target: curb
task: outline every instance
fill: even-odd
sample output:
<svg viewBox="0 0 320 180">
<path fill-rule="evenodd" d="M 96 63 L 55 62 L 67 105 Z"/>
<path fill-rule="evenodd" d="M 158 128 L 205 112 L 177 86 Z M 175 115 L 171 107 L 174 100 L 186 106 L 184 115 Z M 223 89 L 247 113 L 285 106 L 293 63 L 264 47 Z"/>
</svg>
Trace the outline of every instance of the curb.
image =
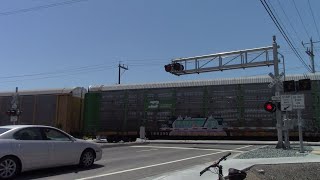
<svg viewBox="0 0 320 180">
<path fill-rule="evenodd" d="M 276 145 L 276 143 L 261 143 L 245 142 L 149 142 L 147 143 L 154 144 L 196 144 L 215 145 L 221 144 L 226 145 Z"/>
<path fill-rule="evenodd" d="M 146 141 L 147 143 L 152 144 L 205 144 L 210 145 L 208 144 L 216 145 L 220 144 L 227 145 L 277 145 L 277 142 L 273 142 L 267 141 L 266 142 L 260 141 L 215 141 L 211 142 L 199 141 L 188 141 L 184 142 L 178 141 Z M 304 142 L 304 145 L 311 146 L 320 146 L 320 142 Z M 299 142 L 292 142 L 289 144 L 294 145 L 299 145 Z"/>
<path fill-rule="evenodd" d="M 142 142 L 122 143 L 116 143 L 98 142 L 94 142 L 98 144 L 99 144 L 101 148 L 106 148 L 121 147 L 139 145 L 159 144 L 193 144 L 216 145 L 222 144 L 223 145 L 275 145 L 278 143 L 276 142 L 272 142 L 268 141 L 264 142 L 258 141 L 251 141 L 253 142 L 247 141 L 215 141 L 211 142 L 199 141 L 188 141 L 184 142 L 180 141 L 144 141 L 146 142 Z M 318 142 L 304 142 L 304 145 L 309 146 L 320 146 L 320 143 Z M 291 145 L 299 145 L 299 142 L 291 142 Z"/>
<path fill-rule="evenodd" d="M 138 145 L 142 145 L 151 144 L 147 142 L 141 142 L 125 143 L 103 143 L 95 142 L 100 145 L 101 148 L 107 148 L 120 147 L 131 146 Z"/>
</svg>

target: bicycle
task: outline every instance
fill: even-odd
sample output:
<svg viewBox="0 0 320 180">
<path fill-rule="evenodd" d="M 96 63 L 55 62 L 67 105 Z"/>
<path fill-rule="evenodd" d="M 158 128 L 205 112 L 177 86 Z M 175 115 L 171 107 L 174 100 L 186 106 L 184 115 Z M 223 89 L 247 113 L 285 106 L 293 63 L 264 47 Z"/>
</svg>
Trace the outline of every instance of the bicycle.
<svg viewBox="0 0 320 180">
<path fill-rule="evenodd" d="M 228 176 L 224 177 L 223 172 L 223 167 L 224 166 L 220 165 L 220 162 L 227 159 L 227 157 L 231 155 L 230 151 L 229 153 L 221 158 L 217 161 L 215 162 L 211 165 L 207 167 L 200 172 L 200 176 L 205 173 L 205 172 L 209 170 L 210 171 L 214 173 L 218 174 L 218 180 L 227 180 L 225 179 L 234 180 L 241 180 L 245 179 L 247 174 L 246 173 L 245 171 L 239 170 L 233 168 L 229 168 L 229 172 Z M 214 168 L 215 171 L 211 171 L 210 168 Z M 218 168 L 218 172 L 217 170 Z"/>
</svg>

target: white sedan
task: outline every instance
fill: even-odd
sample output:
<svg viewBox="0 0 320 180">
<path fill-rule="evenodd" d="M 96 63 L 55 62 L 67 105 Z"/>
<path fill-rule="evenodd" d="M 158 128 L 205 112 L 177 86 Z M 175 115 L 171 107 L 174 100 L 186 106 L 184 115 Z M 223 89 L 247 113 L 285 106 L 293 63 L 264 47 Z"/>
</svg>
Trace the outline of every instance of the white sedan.
<svg viewBox="0 0 320 180">
<path fill-rule="evenodd" d="M 56 128 L 47 126 L 33 125 L 13 125 L 11 126 L 0 126 L 0 179 L 9 179 L 21 172 L 30 170 L 53 167 L 78 164 L 81 166 L 86 168 L 92 166 L 94 162 L 100 160 L 102 156 L 102 150 L 97 144 L 74 138 L 70 135 Z"/>
</svg>

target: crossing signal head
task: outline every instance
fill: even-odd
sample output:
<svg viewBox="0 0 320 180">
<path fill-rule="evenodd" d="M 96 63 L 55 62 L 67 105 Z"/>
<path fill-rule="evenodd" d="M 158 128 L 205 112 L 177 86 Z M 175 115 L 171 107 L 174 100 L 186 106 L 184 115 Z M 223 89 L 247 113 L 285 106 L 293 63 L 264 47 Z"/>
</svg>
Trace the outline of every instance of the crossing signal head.
<svg viewBox="0 0 320 180">
<path fill-rule="evenodd" d="M 170 64 L 168 64 L 164 66 L 166 72 L 171 72 L 172 68 L 172 65 Z"/>
<path fill-rule="evenodd" d="M 9 110 L 5 113 L 9 116 L 17 116 L 18 115 L 17 110 L 11 109 L 12 110 Z"/>
<path fill-rule="evenodd" d="M 22 111 L 18 109 L 17 110 L 15 109 L 11 109 L 7 111 L 6 110 L 6 114 L 9 116 L 20 116 L 22 113 Z"/>
<path fill-rule="evenodd" d="M 276 111 L 276 105 L 271 101 L 269 101 L 264 104 L 264 109 L 269 112 L 271 112 L 271 113 Z"/>
<path fill-rule="evenodd" d="M 178 63 L 174 63 L 172 64 L 168 64 L 164 66 L 166 72 L 177 71 L 183 71 L 184 70 L 184 66 L 182 64 Z"/>
<path fill-rule="evenodd" d="M 303 80 L 299 80 L 299 91 L 311 90 L 311 80 L 309 79 L 301 79 Z"/>
<path fill-rule="evenodd" d="M 173 69 L 176 71 L 183 71 L 184 70 L 184 66 L 182 64 L 178 63 L 174 63 L 173 65 Z"/>
<path fill-rule="evenodd" d="M 293 80 L 289 81 L 285 81 L 283 82 L 283 86 L 284 92 L 291 92 L 296 91 L 296 90 L 295 86 L 296 88 L 295 81 Z"/>
</svg>

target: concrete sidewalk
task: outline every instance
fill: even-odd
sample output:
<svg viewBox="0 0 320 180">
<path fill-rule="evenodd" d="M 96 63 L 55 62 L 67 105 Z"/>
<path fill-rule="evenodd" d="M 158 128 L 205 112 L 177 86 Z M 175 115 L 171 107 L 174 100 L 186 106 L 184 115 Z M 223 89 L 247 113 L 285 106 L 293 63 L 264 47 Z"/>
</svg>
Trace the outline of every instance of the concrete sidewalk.
<svg viewBox="0 0 320 180">
<path fill-rule="evenodd" d="M 228 169 L 231 168 L 241 169 L 241 170 L 249 168 L 254 165 L 261 164 L 275 164 L 296 163 L 319 162 L 320 162 L 320 155 L 310 154 L 309 155 L 302 157 L 296 157 L 274 158 L 270 158 L 248 159 L 233 159 L 234 156 L 231 155 L 229 159 L 225 161 L 222 161 L 221 164 L 223 167 L 223 172 L 224 176 L 228 176 Z M 206 167 L 212 164 L 213 163 L 206 163 L 208 164 L 198 165 L 188 169 L 173 172 L 169 174 L 166 174 L 153 177 L 146 178 L 143 180 L 191 180 L 196 179 L 203 180 L 218 179 L 217 175 L 210 172 L 209 171 L 205 173 L 200 177 L 199 175 L 200 171 L 204 169 Z"/>
</svg>

